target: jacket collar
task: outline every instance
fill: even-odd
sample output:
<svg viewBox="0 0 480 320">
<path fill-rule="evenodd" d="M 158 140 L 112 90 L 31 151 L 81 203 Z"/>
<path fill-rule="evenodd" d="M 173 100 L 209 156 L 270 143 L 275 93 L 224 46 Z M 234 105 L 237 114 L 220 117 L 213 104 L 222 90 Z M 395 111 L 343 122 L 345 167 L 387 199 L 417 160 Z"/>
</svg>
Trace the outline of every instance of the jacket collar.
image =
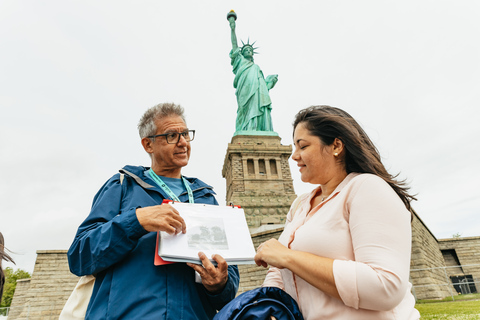
<svg viewBox="0 0 480 320">
<path fill-rule="evenodd" d="M 135 166 L 127 165 L 120 169 L 119 172 L 127 175 L 134 179 L 139 185 L 146 189 L 151 189 L 155 187 L 155 182 L 147 175 L 145 175 L 145 171 L 151 168 L 148 167 L 140 166 Z M 205 183 L 199 179 L 192 177 L 188 177 L 184 176 L 185 178 L 190 184 L 191 189 L 195 193 L 203 190 L 202 194 L 208 193 L 217 194 L 213 191 L 213 187 Z M 186 192 L 180 195 L 181 196 L 186 195 Z"/>
</svg>

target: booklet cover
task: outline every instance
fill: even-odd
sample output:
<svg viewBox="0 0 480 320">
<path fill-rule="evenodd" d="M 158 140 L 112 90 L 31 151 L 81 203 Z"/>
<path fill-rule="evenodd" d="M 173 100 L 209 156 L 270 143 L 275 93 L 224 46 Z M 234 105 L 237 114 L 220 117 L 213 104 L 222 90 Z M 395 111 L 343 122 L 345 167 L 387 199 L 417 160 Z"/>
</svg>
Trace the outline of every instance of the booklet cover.
<svg viewBox="0 0 480 320">
<path fill-rule="evenodd" d="M 175 262 L 185 262 L 200 263 L 198 256 L 198 252 L 203 251 L 212 262 L 217 263 L 210 258 L 214 254 L 219 254 L 230 264 L 254 264 L 255 251 L 246 220 L 244 210 L 238 207 L 220 206 L 201 204 L 195 204 L 175 202 L 168 203 L 176 208 L 186 223 L 187 229 L 185 234 L 170 235 L 165 232 L 159 232 L 157 239 L 157 250 L 154 264 L 158 265 Z"/>
</svg>

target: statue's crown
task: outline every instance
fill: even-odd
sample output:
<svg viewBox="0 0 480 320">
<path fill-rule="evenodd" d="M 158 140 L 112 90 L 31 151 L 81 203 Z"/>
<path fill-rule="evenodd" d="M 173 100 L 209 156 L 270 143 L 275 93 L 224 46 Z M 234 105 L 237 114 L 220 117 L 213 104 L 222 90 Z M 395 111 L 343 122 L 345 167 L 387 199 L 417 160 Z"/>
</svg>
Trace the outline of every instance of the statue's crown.
<svg viewBox="0 0 480 320">
<path fill-rule="evenodd" d="M 249 37 L 246 44 L 241 39 L 243 47 L 242 45 L 241 50 L 242 51 L 247 47 L 251 47 L 253 52 L 253 54 L 258 54 L 258 53 L 254 51 L 259 48 L 257 47 L 253 47 L 253 46 L 256 42 L 255 40 L 251 45 L 249 42 Z"/>
</svg>

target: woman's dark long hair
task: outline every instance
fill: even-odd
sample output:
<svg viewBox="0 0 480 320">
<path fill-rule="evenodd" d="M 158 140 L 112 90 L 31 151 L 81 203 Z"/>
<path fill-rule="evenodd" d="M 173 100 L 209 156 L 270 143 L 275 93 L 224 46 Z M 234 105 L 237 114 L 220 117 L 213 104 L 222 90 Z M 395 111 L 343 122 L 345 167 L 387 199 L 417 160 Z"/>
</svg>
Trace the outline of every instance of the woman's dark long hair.
<svg viewBox="0 0 480 320">
<path fill-rule="evenodd" d="M 14 263 L 13 259 L 5 252 L 4 242 L 4 238 L 2 233 L 0 231 L 0 301 L 1 301 L 3 293 L 3 286 L 5 282 L 5 277 L 3 269 L 1 265 L 3 260 L 8 261 Z"/>
<path fill-rule="evenodd" d="M 410 200 L 416 200 L 416 198 L 408 193 L 409 188 L 404 181 L 397 181 L 398 174 L 394 175 L 389 174 L 382 163 L 379 152 L 365 132 L 350 114 L 338 108 L 323 105 L 306 108 L 298 112 L 293 123 L 294 131 L 298 124 L 303 123 L 313 136 L 318 136 L 325 145 L 331 145 L 337 137 L 344 145 L 344 161 L 347 174 L 354 172 L 375 174 L 387 182 L 394 190 L 401 199 L 408 210 L 411 210 Z"/>
</svg>

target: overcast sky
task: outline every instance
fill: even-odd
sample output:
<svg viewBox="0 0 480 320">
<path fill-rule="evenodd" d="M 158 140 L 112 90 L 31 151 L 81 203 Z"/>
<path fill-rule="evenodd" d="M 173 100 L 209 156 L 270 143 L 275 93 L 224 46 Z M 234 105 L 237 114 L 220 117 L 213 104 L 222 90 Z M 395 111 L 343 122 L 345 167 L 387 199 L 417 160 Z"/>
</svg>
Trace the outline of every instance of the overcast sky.
<svg viewBox="0 0 480 320">
<path fill-rule="evenodd" d="M 189 127 L 196 130 L 190 163 L 183 172 L 186 176 L 196 176 L 215 187 L 220 204 L 225 204 L 226 183 L 221 174 L 225 153 L 235 129 L 236 101 L 229 52 L 231 48 L 230 29 L 225 15 L 233 8 L 237 13 L 237 35 L 239 39 L 257 41 L 259 54 L 253 58 L 266 75 L 279 74 L 279 81 L 271 91 L 273 124 L 284 145 L 292 144 L 292 121 L 297 111 L 311 105 L 326 104 L 342 108 L 354 116 L 365 129 L 379 149 L 388 170 L 407 180 L 418 199 L 412 206 L 437 238 L 447 238 L 456 233 L 466 236 L 480 236 L 480 199 L 478 186 L 480 155 L 480 2 L 455 0 L 351 1 L 225 1 L 0 1 L 0 162 L 2 172 L 0 182 L 0 228 L 19 268 L 33 272 L 37 250 L 68 249 L 79 225 L 89 213 L 93 197 L 102 184 L 126 164 L 150 166 L 149 158 L 142 148 L 136 126 L 145 109 L 161 102 L 175 102 L 185 107 Z M 294 162 L 290 161 L 296 194 L 307 192 L 314 186 L 302 183 Z"/>
</svg>

